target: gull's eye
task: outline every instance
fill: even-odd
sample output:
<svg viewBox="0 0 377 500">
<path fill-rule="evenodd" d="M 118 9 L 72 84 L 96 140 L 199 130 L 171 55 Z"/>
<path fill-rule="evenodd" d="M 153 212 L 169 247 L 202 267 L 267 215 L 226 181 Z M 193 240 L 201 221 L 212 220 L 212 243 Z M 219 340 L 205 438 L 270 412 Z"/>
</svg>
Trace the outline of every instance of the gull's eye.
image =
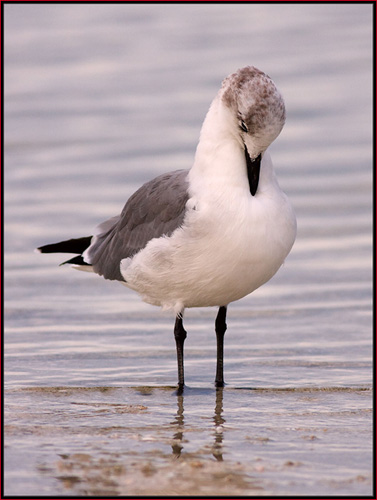
<svg viewBox="0 0 377 500">
<path fill-rule="evenodd" d="M 248 129 L 244 121 L 241 121 L 240 126 L 240 127 L 243 131 L 247 133 L 248 131 Z"/>
</svg>

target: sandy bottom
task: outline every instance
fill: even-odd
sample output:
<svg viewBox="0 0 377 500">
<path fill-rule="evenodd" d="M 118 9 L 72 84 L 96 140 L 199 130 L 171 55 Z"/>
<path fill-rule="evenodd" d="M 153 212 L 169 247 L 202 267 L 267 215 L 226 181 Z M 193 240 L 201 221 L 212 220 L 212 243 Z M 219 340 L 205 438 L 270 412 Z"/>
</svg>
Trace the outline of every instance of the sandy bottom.
<svg viewBox="0 0 377 500">
<path fill-rule="evenodd" d="M 81 388 L 73 387 L 37 387 L 11 390 L 6 393 L 5 458 L 5 494 L 10 495 L 76 495 L 100 496 L 141 495 L 237 496 L 301 495 L 310 493 L 314 495 L 368 495 L 372 493 L 372 434 L 371 391 L 362 387 L 354 388 L 248 389 L 226 388 L 222 390 L 188 388 L 183 396 L 176 396 L 173 387 L 136 387 L 132 388 L 104 387 Z"/>
</svg>

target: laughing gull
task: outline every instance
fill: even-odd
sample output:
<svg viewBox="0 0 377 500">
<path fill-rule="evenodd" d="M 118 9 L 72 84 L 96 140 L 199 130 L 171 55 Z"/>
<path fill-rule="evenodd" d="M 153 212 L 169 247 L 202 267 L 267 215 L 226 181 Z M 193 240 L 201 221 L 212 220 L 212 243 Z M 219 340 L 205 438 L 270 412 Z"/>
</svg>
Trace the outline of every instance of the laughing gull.
<svg viewBox="0 0 377 500">
<path fill-rule="evenodd" d="M 247 66 L 226 77 L 210 107 L 203 124 L 193 166 L 188 170 L 179 170 L 161 175 L 146 183 L 129 198 L 120 215 L 99 225 L 94 235 L 39 247 L 41 253 L 67 252 L 78 255 L 63 263 L 84 270 L 90 270 L 109 280 L 116 280 L 139 293 L 145 302 L 175 311 L 174 333 L 176 344 L 178 368 L 178 391 L 182 393 L 184 386 L 183 349 L 186 332 L 183 326 L 183 315 L 185 308 L 215 306 L 219 308 L 215 323 L 217 350 L 216 388 L 224 386 L 223 367 L 223 347 L 228 304 L 249 294 L 272 278 L 281 266 L 290 251 L 296 237 L 296 219 L 289 200 L 279 187 L 267 148 L 279 134 L 285 122 L 285 107 L 283 99 L 270 77 L 255 67 Z"/>
</svg>

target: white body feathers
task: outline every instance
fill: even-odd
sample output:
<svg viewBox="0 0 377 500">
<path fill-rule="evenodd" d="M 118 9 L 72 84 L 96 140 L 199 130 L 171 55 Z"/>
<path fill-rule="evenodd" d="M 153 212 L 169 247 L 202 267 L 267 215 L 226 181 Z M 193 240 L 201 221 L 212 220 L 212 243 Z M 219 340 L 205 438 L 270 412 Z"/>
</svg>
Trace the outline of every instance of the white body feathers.
<svg viewBox="0 0 377 500">
<path fill-rule="evenodd" d="M 269 280 L 282 265 L 294 242 L 296 234 L 296 219 L 289 201 L 278 185 L 269 154 L 263 150 L 280 132 L 282 125 L 266 127 L 267 138 L 261 133 L 258 140 L 245 139 L 248 148 L 262 154 L 259 182 L 255 196 L 251 196 L 245 163 L 244 151 L 237 121 L 221 98 L 223 88 L 213 102 L 204 122 L 194 164 L 188 174 L 189 196 L 184 222 L 171 236 L 152 239 L 144 248 L 133 257 L 122 260 L 121 271 L 127 286 L 138 292 L 146 302 L 179 312 L 187 307 L 224 306 L 247 295 Z M 258 147 L 258 141 L 264 145 Z"/>
</svg>

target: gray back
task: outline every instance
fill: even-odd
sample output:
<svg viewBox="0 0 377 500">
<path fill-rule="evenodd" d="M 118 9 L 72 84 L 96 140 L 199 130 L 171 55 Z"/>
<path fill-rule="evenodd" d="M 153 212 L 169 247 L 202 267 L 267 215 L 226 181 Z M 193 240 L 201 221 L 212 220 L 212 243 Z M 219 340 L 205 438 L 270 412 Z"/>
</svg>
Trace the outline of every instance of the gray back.
<svg viewBox="0 0 377 500">
<path fill-rule="evenodd" d="M 120 215 L 109 220 L 100 225 L 101 233 L 96 236 L 87 253 L 87 259 L 91 264 L 95 272 L 107 279 L 125 281 L 120 272 L 120 262 L 127 257 L 131 257 L 144 248 L 151 239 L 160 237 L 164 235 L 169 236 L 183 223 L 185 212 L 185 206 L 188 199 L 188 184 L 187 180 L 188 170 L 177 170 L 157 177 L 146 183 L 131 196 L 125 205 Z"/>
</svg>

